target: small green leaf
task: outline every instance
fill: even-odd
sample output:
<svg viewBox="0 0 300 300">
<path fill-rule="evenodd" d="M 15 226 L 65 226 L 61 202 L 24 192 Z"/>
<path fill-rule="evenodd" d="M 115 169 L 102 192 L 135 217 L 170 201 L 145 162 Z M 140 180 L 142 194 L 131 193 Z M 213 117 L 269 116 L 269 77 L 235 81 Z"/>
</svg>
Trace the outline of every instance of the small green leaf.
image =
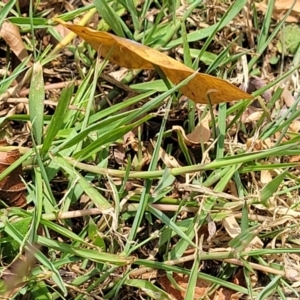
<svg viewBox="0 0 300 300">
<path fill-rule="evenodd" d="M 89 219 L 88 229 L 88 233 L 89 237 L 94 245 L 95 245 L 100 248 L 101 248 L 102 251 L 106 251 L 106 246 L 104 241 L 99 235 L 99 230 L 92 218 Z"/>
<path fill-rule="evenodd" d="M 0 242 L 1 248 L 1 255 L 5 258 L 9 260 L 16 258 L 14 257 L 19 253 L 20 247 L 20 243 L 12 236 L 7 235 L 9 234 L 4 234 L 4 237 L 1 238 L 1 244 Z M 32 221 L 32 217 L 26 217 L 28 218 L 23 218 L 19 220 L 15 221 L 12 220 L 6 221 L 11 223 L 19 232 L 24 237 L 26 233 L 27 233 L 29 229 L 29 225 L 30 225 Z"/>
<path fill-rule="evenodd" d="M 1 26 L 3 22 L 6 18 L 9 13 L 11 13 L 11 11 L 16 2 L 16 0 L 9 0 L 11 1 L 7 1 L 5 5 L 2 8 L 2 4 L 1 7 L 0 22 L 0 26 Z M 3 5 L 6 2 L 2 2 Z"/>
<path fill-rule="evenodd" d="M 41 281 L 36 281 L 34 284 L 30 294 L 31 294 L 31 299 L 40 300 L 49 300 L 53 299 L 49 291 L 45 282 Z"/>
</svg>

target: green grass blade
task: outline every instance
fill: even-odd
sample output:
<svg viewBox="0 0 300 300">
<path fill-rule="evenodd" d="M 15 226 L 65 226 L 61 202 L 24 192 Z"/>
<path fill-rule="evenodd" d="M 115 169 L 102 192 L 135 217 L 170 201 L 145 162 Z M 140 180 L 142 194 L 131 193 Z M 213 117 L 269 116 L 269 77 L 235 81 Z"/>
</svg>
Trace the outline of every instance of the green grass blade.
<svg viewBox="0 0 300 300">
<path fill-rule="evenodd" d="M 168 294 L 166 292 L 159 288 L 149 281 L 145 280 L 137 279 L 132 279 L 128 280 L 125 280 L 124 284 L 141 290 L 147 294 L 151 299 L 164 300 L 168 300 L 170 299 Z"/>
<path fill-rule="evenodd" d="M 95 204 L 98 208 L 102 209 L 103 211 L 111 209 L 112 207 L 110 203 L 92 186 L 90 184 L 87 180 L 74 170 L 73 167 L 62 158 L 58 157 L 53 160 L 69 175 L 69 176 L 75 180 L 77 180 L 80 185 L 85 192 Z"/>
<path fill-rule="evenodd" d="M 267 284 L 257 296 L 256 299 L 258 300 L 262 300 L 267 299 L 272 293 L 273 295 L 275 291 L 281 277 L 280 275 L 276 275 L 269 284 Z"/>
<path fill-rule="evenodd" d="M 55 267 L 41 251 L 26 243 L 25 246 L 26 250 L 33 254 L 41 264 L 51 271 L 51 276 L 53 280 L 65 295 L 67 295 L 67 290 L 61 277 L 58 270 Z M 12 224 L 6 223 L 5 228 L 5 232 L 20 244 L 23 242 L 23 238 L 21 234 L 16 230 Z"/>
<path fill-rule="evenodd" d="M 198 275 L 198 271 L 200 266 L 201 260 L 200 255 L 198 255 L 198 251 L 195 251 L 195 257 L 193 265 L 191 269 L 191 274 L 189 278 L 188 284 L 184 300 L 188 300 L 196 298 L 195 297 L 195 293 L 197 285 Z"/>
<path fill-rule="evenodd" d="M 44 101 L 45 93 L 44 89 L 43 70 L 42 66 L 40 62 L 36 62 L 33 66 L 33 71 L 30 88 L 29 99 L 29 108 L 30 118 L 33 130 L 33 135 L 37 143 L 39 146 L 42 142 L 44 115 Z"/>
<path fill-rule="evenodd" d="M 274 195 L 274 194 L 278 189 L 279 186 L 283 181 L 285 179 L 288 172 L 288 170 L 286 170 L 280 174 L 273 179 L 272 181 L 268 182 L 266 186 L 262 189 L 260 196 L 261 200 L 262 203 L 266 204 L 267 200 Z"/>
<path fill-rule="evenodd" d="M 1 8 L 0 13 L 0 26 L 2 26 L 2 24 L 8 15 L 11 11 L 13 7 L 16 3 L 16 0 L 9 0 L 11 1 L 7 1 L 5 5 Z"/>
<path fill-rule="evenodd" d="M 40 236 L 38 238 L 38 243 L 46 247 L 56 249 L 57 251 L 61 251 L 67 253 L 71 253 L 79 256 L 83 258 L 92 260 L 93 261 L 106 264 L 106 263 L 120 266 L 128 264 L 132 262 L 132 258 L 127 258 L 123 257 L 120 255 L 103 252 L 101 252 L 97 249 L 93 250 L 94 249 L 88 249 L 73 247 L 65 243 L 60 242 L 53 240 Z"/>
<path fill-rule="evenodd" d="M 76 159 L 83 160 L 89 157 L 99 150 L 102 147 L 110 144 L 121 138 L 127 133 L 137 127 L 144 123 L 153 117 L 155 115 L 149 114 L 148 115 L 136 122 L 126 126 L 114 126 L 114 128 L 107 128 L 107 132 L 98 137 L 97 139 L 88 146 L 80 151 L 77 152 L 72 156 Z"/>
<path fill-rule="evenodd" d="M 35 190 L 35 194 L 33 200 L 35 207 L 33 215 L 32 222 L 30 230 L 30 234 L 29 239 L 30 243 L 34 245 L 36 242 L 38 231 L 39 225 L 40 227 L 40 222 L 42 214 L 43 206 L 43 185 L 42 176 L 39 168 L 35 168 L 34 172 L 35 174 L 35 183 L 36 181 Z"/>
<path fill-rule="evenodd" d="M 72 98 L 73 93 L 74 89 L 73 83 L 70 87 L 63 89 L 56 109 L 54 114 L 48 127 L 46 133 L 41 151 L 41 156 L 44 156 L 49 150 L 52 144 L 52 143 L 58 132 L 62 127 L 64 122 L 64 118 L 68 110 L 68 107 Z"/>
<path fill-rule="evenodd" d="M 109 5 L 108 1 L 104 0 L 94 0 L 94 4 L 101 17 L 102 17 L 109 26 L 115 33 L 117 36 L 125 38 L 125 35 L 123 30 L 124 26 L 127 27 L 124 23 L 122 19 L 117 14 L 113 8 Z"/>
<path fill-rule="evenodd" d="M 160 220 L 167 225 L 174 231 L 184 240 L 191 246 L 197 248 L 197 247 L 194 243 L 179 227 L 170 219 L 163 213 L 155 208 L 151 206 L 148 206 L 149 211 L 154 215 Z"/>
<path fill-rule="evenodd" d="M 212 35 L 212 34 L 216 29 L 217 28 L 220 30 L 229 24 L 229 23 L 242 9 L 246 4 L 248 0 L 243 0 L 239 1 L 235 1 L 232 5 L 228 10 L 227 13 L 227 17 L 222 19 L 223 20 L 213 25 L 203 29 L 199 30 L 198 30 L 187 35 L 187 38 L 188 42 L 193 42 L 201 40 L 206 38 Z M 183 43 L 182 37 L 167 44 L 166 48 L 169 49 L 177 46 Z"/>
</svg>

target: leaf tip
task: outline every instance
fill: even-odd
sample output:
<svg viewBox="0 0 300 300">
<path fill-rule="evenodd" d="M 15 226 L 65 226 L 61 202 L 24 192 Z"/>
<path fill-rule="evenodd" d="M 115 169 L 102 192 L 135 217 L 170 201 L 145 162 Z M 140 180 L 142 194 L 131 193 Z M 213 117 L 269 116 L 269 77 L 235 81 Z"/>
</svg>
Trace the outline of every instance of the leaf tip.
<svg viewBox="0 0 300 300">
<path fill-rule="evenodd" d="M 53 21 L 58 23 L 62 25 L 65 25 L 67 23 L 62 20 L 56 17 L 53 17 L 52 19 Z"/>
</svg>

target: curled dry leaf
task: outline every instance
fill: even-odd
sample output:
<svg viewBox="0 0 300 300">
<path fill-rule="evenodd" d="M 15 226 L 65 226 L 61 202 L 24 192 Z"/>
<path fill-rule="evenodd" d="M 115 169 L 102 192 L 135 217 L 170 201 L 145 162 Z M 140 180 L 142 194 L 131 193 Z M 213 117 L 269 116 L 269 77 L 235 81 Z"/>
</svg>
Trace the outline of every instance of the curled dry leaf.
<svg viewBox="0 0 300 300">
<path fill-rule="evenodd" d="M 234 216 L 230 216 L 223 219 L 223 225 L 227 233 L 228 233 L 231 238 L 234 238 L 241 234 L 241 229 L 239 225 Z M 257 248 L 260 249 L 262 248 L 264 244 L 258 236 L 256 236 L 251 240 L 246 248 L 247 249 Z"/>
<path fill-rule="evenodd" d="M 235 238 L 237 236 L 241 233 L 241 229 L 234 216 L 230 216 L 223 219 L 223 225 L 226 231 L 229 235 L 231 238 Z"/>
<path fill-rule="evenodd" d="M 177 134 L 181 134 L 185 144 L 188 146 L 192 146 L 199 145 L 203 143 L 208 142 L 211 136 L 211 131 L 209 127 L 210 116 L 208 115 L 198 124 L 192 132 L 186 135 L 183 128 L 180 126 L 174 126 L 172 127 L 172 131 L 179 133 Z"/>
<path fill-rule="evenodd" d="M 0 197 L 8 206 L 12 206 L 23 207 L 26 205 L 26 196 L 25 191 L 26 189 L 24 184 L 21 180 L 22 172 L 22 166 L 19 166 L 12 171 L 7 177 L 0 181 Z M 0 174 L 3 172 L 13 163 L 21 156 L 19 150 L 13 150 L 8 152 L 0 152 Z"/>
<path fill-rule="evenodd" d="M 297 1 L 291 0 L 276 0 L 274 3 L 274 8 L 272 13 L 272 17 L 277 20 L 281 20 L 289 9 L 293 6 L 291 13 L 289 15 L 285 21 L 287 22 L 296 23 L 300 20 L 300 1 L 298 0 Z M 262 13 L 266 13 L 269 8 L 268 1 L 269 0 L 265 0 L 265 1 L 257 3 L 255 3 L 258 10 L 260 10 L 264 12 Z M 295 1 L 295 6 L 294 4 Z"/>
<path fill-rule="evenodd" d="M 128 74 L 128 69 L 124 68 L 121 68 L 120 70 L 112 72 L 109 73 L 109 77 L 110 76 L 116 80 L 116 81 L 121 82 Z"/>
<path fill-rule="evenodd" d="M 209 238 L 208 236 L 207 240 L 209 243 L 215 235 L 217 230 L 216 224 L 209 216 L 208 223 L 208 228 Z"/>
<path fill-rule="evenodd" d="M 236 292 L 230 289 L 226 288 L 220 288 L 217 292 L 216 290 L 215 296 L 214 294 L 213 300 L 233 300 L 234 298 L 231 297 L 236 293 Z M 238 298 L 237 298 L 236 299 L 240 299 Z"/>
<path fill-rule="evenodd" d="M 98 51 L 101 56 L 106 58 L 110 61 L 122 67 L 133 69 L 154 69 L 155 65 L 159 67 L 170 80 L 175 84 L 179 84 L 188 77 L 195 73 L 195 71 L 176 60 L 156 50 L 130 40 L 118 37 L 109 33 L 92 30 L 83 26 L 67 24 L 61 20 L 55 18 L 54 20 L 62 24 L 82 38 L 91 45 L 94 49 Z M 223 102 L 228 102 L 241 99 L 252 99 L 252 96 L 244 92 L 230 83 L 218 78 L 205 74 L 198 73 L 185 85 L 179 89 L 183 94 L 197 103 L 207 103 L 208 95 L 212 104 L 217 104 Z"/>
<path fill-rule="evenodd" d="M 22 61 L 28 57 L 28 53 L 25 47 L 20 34 L 19 29 L 17 26 L 7 21 L 4 21 L 0 29 L 0 35 L 5 41 L 13 53 L 17 56 L 20 61 Z"/>
</svg>

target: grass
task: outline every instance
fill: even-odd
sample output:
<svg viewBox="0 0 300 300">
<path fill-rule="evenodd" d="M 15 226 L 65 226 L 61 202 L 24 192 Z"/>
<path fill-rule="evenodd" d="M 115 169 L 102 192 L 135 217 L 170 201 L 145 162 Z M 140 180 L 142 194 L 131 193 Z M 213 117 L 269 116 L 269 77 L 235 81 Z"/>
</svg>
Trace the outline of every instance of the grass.
<svg viewBox="0 0 300 300">
<path fill-rule="evenodd" d="M 242 31 L 236 34 L 230 31 L 247 1 L 235 1 L 231 6 L 225 1 L 220 1 L 218 13 L 202 1 L 190 1 L 184 9 L 178 1 L 101 1 L 80 7 L 60 7 L 55 17 L 71 22 L 94 26 L 170 54 L 195 69 L 239 84 L 241 60 L 246 59 L 246 76 L 267 74 L 274 79 L 252 94 L 261 104 L 259 117 L 249 123 L 245 118 L 253 115 L 253 101 L 245 100 L 215 106 L 197 104 L 183 97 L 179 90 L 190 78 L 173 87 L 158 67 L 155 72 L 139 70 L 127 70 L 121 74 L 119 67 L 99 58 L 91 46 L 81 40 L 71 41 L 75 36 L 72 32 L 61 37 L 52 18 L 54 14 L 50 7 L 41 10 L 38 3 L 27 7 L 27 14 L 14 1 L 0 2 L 0 25 L 6 20 L 16 25 L 22 35 L 22 43 L 31 56 L 13 66 L 12 49 L 0 62 L 3 73 L 0 78 L 1 137 L 10 143 L 0 147 L 0 154 L 19 149 L 21 157 L 4 168 L 0 175 L 1 183 L 19 167 L 23 167 L 22 179 L 26 188 L 26 207 L 11 207 L 3 198 L 0 218 L 1 280 L 0 293 L 4 299 L 168 299 L 169 294 L 178 299 L 212 298 L 215 293 L 238 293 L 252 299 L 286 299 L 291 295 L 299 298 L 299 290 L 292 284 L 299 279 L 296 258 L 300 253 L 298 237 L 299 204 L 299 133 L 289 127 L 299 120 L 298 99 L 284 111 L 281 96 L 283 90 L 280 84 L 299 73 L 299 64 L 291 64 L 292 57 L 284 57 L 266 71 L 263 64 L 270 54 L 270 44 L 274 42 L 292 8 L 286 14 L 282 21 L 275 23 L 270 10 L 263 16 L 252 7 L 254 49 L 248 49 L 247 39 Z M 186 145 L 181 133 L 172 131 L 172 125 L 181 126 L 186 134 L 191 133 L 206 115 L 210 116 L 211 139 L 194 146 Z M 59 42 L 53 46 L 37 37 L 41 32 Z M 265 104 L 261 96 L 267 90 L 273 90 L 273 98 Z M 0 51 L 4 52 L 6 45 L 3 38 L 0 42 Z M 115 75 L 117 79 L 111 79 L 106 75 Z M 200 289 L 205 282 L 209 288 Z"/>
</svg>

